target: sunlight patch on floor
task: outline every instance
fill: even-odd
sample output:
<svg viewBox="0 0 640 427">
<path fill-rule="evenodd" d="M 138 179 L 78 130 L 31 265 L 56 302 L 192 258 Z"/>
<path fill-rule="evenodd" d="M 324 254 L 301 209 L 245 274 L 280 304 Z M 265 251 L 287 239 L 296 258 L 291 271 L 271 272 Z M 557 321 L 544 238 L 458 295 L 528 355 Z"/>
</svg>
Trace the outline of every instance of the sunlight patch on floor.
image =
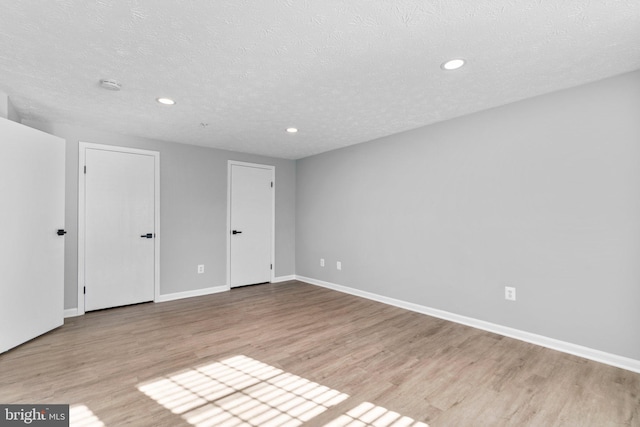
<svg viewBox="0 0 640 427">
<path fill-rule="evenodd" d="M 362 427 L 366 426 L 381 427 L 429 427 L 427 424 L 416 421 L 411 418 L 389 410 L 380 406 L 375 405 L 369 402 L 364 402 L 341 416 L 325 425 L 327 427 Z"/>
<path fill-rule="evenodd" d="M 104 423 L 85 405 L 72 405 L 69 410 L 70 426 L 75 427 L 105 427 Z"/>
<path fill-rule="evenodd" d="M 348 395 L 313 382 L 243 355 L 232 357 L 212 364 L 180 372 L 165 378 L 139 385 L 139 390 L 175 414 L 179 415 L 191 424 L 198 427 L 217 426 L 266 426 L 298 426 L 322 413 L 347 399 Z"/>
</svg>

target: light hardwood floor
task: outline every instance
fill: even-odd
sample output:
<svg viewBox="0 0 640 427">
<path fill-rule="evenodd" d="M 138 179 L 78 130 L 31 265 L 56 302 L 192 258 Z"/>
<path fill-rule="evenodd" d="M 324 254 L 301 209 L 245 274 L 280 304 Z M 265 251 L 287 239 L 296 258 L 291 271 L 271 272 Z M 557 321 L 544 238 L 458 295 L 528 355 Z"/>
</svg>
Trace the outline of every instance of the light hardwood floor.
<svg viewBox="0 0 640 427">
<path fill-rule="evenodd" d="M 483 331 L 303 283 L 293 282 L 240 288 L 224 293 L 157 304 L 152 303 L 88 313 L 84 316 L 66 319 L 64 326 L 0 356 L 0 403 L 71 403 L 74 425 L 136 426 L 243 425 L 270 425 L 483 426 L 640 426 L 640 375 Z"/>
</svg>

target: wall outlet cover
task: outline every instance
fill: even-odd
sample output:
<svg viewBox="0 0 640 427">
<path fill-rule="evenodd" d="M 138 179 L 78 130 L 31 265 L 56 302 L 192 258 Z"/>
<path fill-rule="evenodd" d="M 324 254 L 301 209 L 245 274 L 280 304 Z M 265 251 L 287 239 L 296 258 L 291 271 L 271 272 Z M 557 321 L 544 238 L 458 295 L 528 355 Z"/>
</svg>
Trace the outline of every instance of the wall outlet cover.
<svg viewBox="0 0 640 427">
<path fill-rule="evenodd" d="M 508 300 L 515 301 L 516 299 L 516 291 L 515 287 L 505 287 L 505 299 Z"/>
</svg>

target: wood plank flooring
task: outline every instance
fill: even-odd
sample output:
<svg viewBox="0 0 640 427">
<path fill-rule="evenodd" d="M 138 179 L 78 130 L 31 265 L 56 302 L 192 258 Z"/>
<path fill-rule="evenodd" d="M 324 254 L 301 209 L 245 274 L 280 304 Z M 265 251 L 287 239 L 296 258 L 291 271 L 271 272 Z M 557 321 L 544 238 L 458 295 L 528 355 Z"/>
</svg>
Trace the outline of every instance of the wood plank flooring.
<svg viewBox="0 0 640 427">
<path fill-rule="evenodd" d="M 640 426 L 640 375 L 505 337 L 360 298 L 294 281 L 235 289 L 230 292 L 157 304 L 146 304 L 88 313 L 84 316 L 66 319 L 64 326 L 0 356 L 0 403 L 67 403 L 72 405 L 72 425 L 97 426 L 283 425 L 386 426 Z"/>
</svg>

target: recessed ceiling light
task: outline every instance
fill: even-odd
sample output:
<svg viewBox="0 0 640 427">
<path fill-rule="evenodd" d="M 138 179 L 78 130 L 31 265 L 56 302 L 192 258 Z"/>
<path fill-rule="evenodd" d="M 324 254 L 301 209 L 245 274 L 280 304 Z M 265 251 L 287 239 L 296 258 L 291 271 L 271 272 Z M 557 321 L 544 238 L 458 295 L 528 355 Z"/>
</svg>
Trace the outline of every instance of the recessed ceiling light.
<svg viewBox="0 0 640 427">
<path fill-rule="evenodd" d="M 174 105 L 175 103 L 175 101 L 169 98 L 168 98 L 160 97 L 162 98 L 157 98 L 157 102 L 158 102 L 165 105 Z"/>
<path fill-rule="evenodd" d="M 444 62 L 441 66 L 442 69 L 447 70 L 455 70 L 461 68 L 465 63 L 465 59 L 461 59 L 457 58 L 459 59 L 454 59 Z"/>
<path fill-rule="evenodd" d="M 289 133 L 297 133 L 298 131 L 298 129 L 293 127 L 289 127 L 291 128 L 288 128 L 285 130 Z"/>
<path fill-rule="evenodd" d="M 121 88 L 121 84 L 118 82 L 112 79 L 101 79 L 100 82 L 101 87 L 105 89 L 115 91 L 119 91 Z"/>
</svg>

